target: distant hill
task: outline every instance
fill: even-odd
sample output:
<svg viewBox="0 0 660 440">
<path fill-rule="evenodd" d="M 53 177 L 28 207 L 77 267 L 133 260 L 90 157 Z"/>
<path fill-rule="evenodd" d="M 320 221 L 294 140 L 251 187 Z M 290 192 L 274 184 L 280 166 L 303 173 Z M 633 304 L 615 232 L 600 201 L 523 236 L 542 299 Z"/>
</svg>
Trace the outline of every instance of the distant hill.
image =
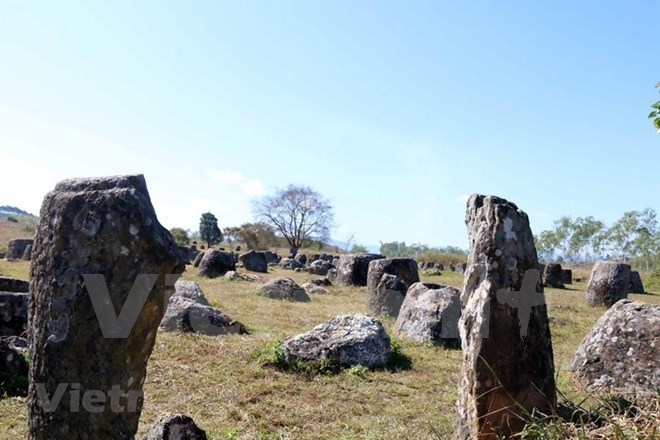
<svg viewBox="0 0 660 440">
<path fill-rule="evenodd" d="M 0 252 L 5 252 L 7 249 L 7 242 L 12 239 L 19 238 L 33 238 L 35 233 L 38 220 L 38 217 L 28 212 L 12 206 L 0 206 Z"/>
<path fill-rule="evenodd" d="M 19 215 L 24 216 L 35 217 L 36 219 L 36 216 L 26 211 L 19 209 L 19 208 L 7 205 L 2 205 L 4 206 L 0 206 L 0 215 Z"/>
</svg>

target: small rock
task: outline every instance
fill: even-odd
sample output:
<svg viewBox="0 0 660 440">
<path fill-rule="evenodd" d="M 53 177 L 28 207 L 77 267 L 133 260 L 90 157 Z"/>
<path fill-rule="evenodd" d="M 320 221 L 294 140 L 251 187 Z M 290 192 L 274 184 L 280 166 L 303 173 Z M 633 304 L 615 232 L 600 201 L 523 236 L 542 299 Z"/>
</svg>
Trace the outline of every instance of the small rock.
<svg viewBox="0 0 660 440">
<path fill-rule="evenodd" d="M 311 300 L 305 290 L 291 279 L 290 278 L 278 277 L 263 285 L 257 290 L 258 294 L 274 299 L 287 300 L 299 302 L 309 302 Z"/>
<path fill-rule="evenodd" d="M 168 414 L 161 417 L 152 425 L 147 433 L 141 440 L 207 440 L 207 436 L 205 432 L 196 425 L 193 419 L 187 416 L 179 414 Z"/>
</svg>

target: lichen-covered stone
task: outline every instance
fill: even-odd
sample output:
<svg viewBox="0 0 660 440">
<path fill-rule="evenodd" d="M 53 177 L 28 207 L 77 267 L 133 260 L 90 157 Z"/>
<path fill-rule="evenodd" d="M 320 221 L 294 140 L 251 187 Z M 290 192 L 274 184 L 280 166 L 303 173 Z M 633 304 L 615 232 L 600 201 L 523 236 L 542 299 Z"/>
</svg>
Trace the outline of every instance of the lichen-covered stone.
<svg viewBox="0 0 660 440">
<path fill-rule="evenodd" d="M 660 305 L 647 304 L 624 299 L 616 303 L 602 315 L 584 339 L 572 361 L 571 366 L 579 382 L 591 391 L 604 391 L 619 394 L 645 395 L 657 396 L 657 392 L 660 388 L 660 369 L 658 364 L 660 360 Z"/>
<path fill-rule="evenodd" d="M 29 440 L 63 439 L 74 440 L 91 439 L 104 440 L 133 438 L 137 430 L 142 404 L 141 394 L 148 360 L 154 346 L 157 330 L 166 308 L 165 298 L 170 294 L 177 277 L 185 267 L 173 238 L 159 223 L 150 200 L 144 177 L 140 175 L 68 180 L 59 183 L 44 199 L 32 255 L 29 313 L 30 364 L 28 406 Z M 114 389 L 126 397 L 116 408 L 108 402 L 94 405 L 95 412 L 87 411 L 83 405 L 76 412 L 71 399 L 65 398 L 54 408 L 48 408 L 46 402 L 62 384 L 80 384 L 80 394 L 84 396 L 87 391 L 111 395 Z M 102 329 L 101 323 L 110 314 L 96 313 L 92 300 L 100 307 L 109 300 L 116 309 L 122 309 L 132 293 L 142 298 L 147 295 L 134 323 L 123 321 Z M 128 331 L 128 337 L 117 336 L 114 331 Z M 101 287 L 91 282 L 92 278 L 101 280 Z"/>
<path fill-rule="evenodd" d="M 459 327 L 462 341 L 463 363 L 458 392 L 456 439 L 495 440 L 497 431 L 506 436 L 514 435 L 522 429 L 521 415 L 537 409 L 549 415 L 556 401 L 552 344 L 545 300 L 539 278 L 537 254 L 527 215 L 514 204 L 496 196 L 471 195 L 467 205 L 466 220 L 470 250 L 461 301 L 463 307 Z"/>
<path fill-rule="evenodd" d="M 230 334 L 242 334 L 247 332 L 243 324 L 231 318 L 218 309 L 197 302 L 192 299 L 177 295 L 173 295 L 170 299 L 167 310 L 160 324 L 160 328 L 164 331 L 169 332 L 194 333 L 210 336 L 214 336 Z"/>
<path fill-rule="evenodd" d="M 370 368 L 386 365 L 391 350 L 390 339 L 380 321 L 374 318 L 358 314 L 344 314 L 331 319 L 317 326 L 308 332 L 285 339 L 282 346 L 286 357 L 290 360 L 294 359 L 309 362 L 327 360 L 346 366 L 355 365 L 360 365 Z"/>
<path fill-rule="evenodd" d="M 401 338 L 423 343 L 431 343 L 445 347 L 460 348 L 460 339 L 458 324 L 461 312 L 460 299 L 460 290 L 437 284 L 419 282 L 412 285 L 406 295 L 395 324 L 395 332 Z"/>
<path fill-rule="evenodd" d="M 395 317 L 397 316 L 406 294 L 411 285 L 419 281 L 419 276 L 417 263 L 414 259 L 406 258 L 388 258 L 373 260 L 369 263 L 367 289 L 367 309 L 371 314 L 378 315 L 383 314 Z"/>
</svg>

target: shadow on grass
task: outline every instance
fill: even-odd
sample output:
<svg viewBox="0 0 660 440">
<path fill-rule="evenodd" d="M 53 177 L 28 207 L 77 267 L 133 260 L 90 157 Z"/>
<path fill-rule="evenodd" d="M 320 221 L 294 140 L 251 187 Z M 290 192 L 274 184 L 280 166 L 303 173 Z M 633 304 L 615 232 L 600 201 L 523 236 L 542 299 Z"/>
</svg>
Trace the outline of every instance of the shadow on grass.
<svg viewBox="0 0 660 440">
<path fill-rule="evenodd" d="M 348 365 L 332 360 L 327 359 L 312 361 L 304 361 L 300 359 L 287 356 L 282 347 L 282 341 L 278 340 L 257 349 L 253 352 L 253 356 L 262 367 L 271 368 L 284 372 L 299 374 L 310 379 L 322 375 L 336 375 L 346 370 L 355 375 L 360 376 L 367 371 L 381 371 L 398 372 L 412 369 L 412 362 L 411 358 L 404 354 L 401 349 L 401 344 L 397 341 L 392 341 L 387 363 L 370 369 L 360 365 Z"/>
</svg>

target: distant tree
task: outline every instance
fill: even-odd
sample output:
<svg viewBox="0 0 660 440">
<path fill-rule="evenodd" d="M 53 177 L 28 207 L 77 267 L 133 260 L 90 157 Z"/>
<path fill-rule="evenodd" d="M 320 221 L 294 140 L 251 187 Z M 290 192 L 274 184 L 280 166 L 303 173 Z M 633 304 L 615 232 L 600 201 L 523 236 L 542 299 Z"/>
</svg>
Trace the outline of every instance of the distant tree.
<svg viewBox="0 0 660 440">
<path fill-rule="evenodd" d="M 659 134 L 660 132 L 660 101 L 659 101 L 655 103 L 650 106 L 654 109 L 653 110 L 649 115 L 648 117 L 653 120 L 654 127 L 655 127 Z M 657 83 L 655 87 L 658 88 L 660 87 L 660 82 L 658 83 Z"/>
<path fill-rule="evenodd" d="M 281 234 L 292 248 L 298 249 L 308 242 L 314 240 L 325 241 L 329 239 L 330 231 L 333 226 L 334 218 L 333 208 L 328 200 L 310 187 L 291 185 L 285 189 L 277 191 L 274 195 L 265 197 L 254 202 L 254 211 L 256 216 Z"/>
<path fill-rule="evenodd" d="M 278 240 L 272 227 L 262 222 L 258 222 L 256 223 L 245 223 L 241 225 L 237 234 L 239 240 L 243 241 L 249 249 L 256 249 L 265 250 L 272 246 L 278 246 Z"/>
<path fill-rule="evenodd" d="M 355 254 L 360 253 L 367 253 L 369 252 L 367 248 L 365 246 L 357 244 L 354 244 L 351 249 L 350 252 Z"/>
<path fill-rule="evenodd" d="M 230 245 L 231 245 L 235 242 L 240 240 L 239 234 L 240 228 L 240 227 L 225 227 L 223 231 L 224 242 L 225 241 Z"/>
<path fill-rule="evenodd" d="M 190 239 L 188 235 L 188 233 L 185 229 L 177 227 L 175 227 L 170 229 L 170 232 L 178 246 L 185 246 L 189 244 L 190 243 Z"/>
<path fill-rule="evenodd" d="M 658 252 L 658 228 L 656 212 L 649 207 L 642 211 L 628 211 L 607 230 L 604 241 L 606 245 L 611 253 L 625 262 L 634 257 L 642 258 L 649 267 L 655 256 Z"/>
<path fill-rule="evenodd" d="M 205 241 L 209 247 L 213 245 L 221 242 L 223 238 L 222 233 L 218 225 L 217 219 L 212 213 L 208 212 L 201 215 L 199 230 L 200 238 Z"/>
<path fill-rule="evenodd" d="M 539 257 L 545 260 L 552 260 L 561 257 L 561 261 L 582 261 L 590 258 L 600 251 L 603 241 L 605 227 L 604 223 L 590 216 L 585 218 L 579 217 L 574 220 L 568 216 L 563 216 L 554 222 L 553 229 L 542 231 L 535 239 L 535 243 Z"/>
</svg>

